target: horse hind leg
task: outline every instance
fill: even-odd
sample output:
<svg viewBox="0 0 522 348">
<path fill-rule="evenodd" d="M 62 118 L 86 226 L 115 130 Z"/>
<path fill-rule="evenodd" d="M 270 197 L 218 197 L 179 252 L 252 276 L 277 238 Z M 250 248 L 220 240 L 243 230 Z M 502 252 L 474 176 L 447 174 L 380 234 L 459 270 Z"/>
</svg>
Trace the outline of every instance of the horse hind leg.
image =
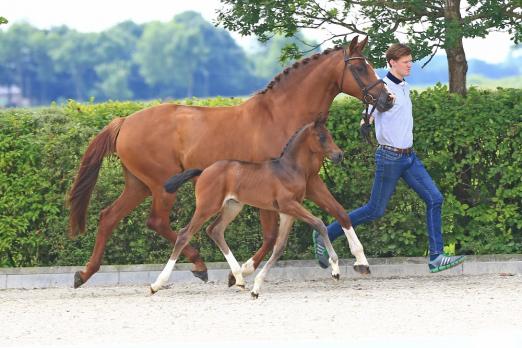
<svg viewBox="0 0 522 348">
<path fill-rule="evenodd" d="M 242 270 L 225 240 L 224 233 L 227 226 L 232 222 L 242 209 L 243 205 L 235 200 L 228 200 L 224 206 L 219 217 L 208 227 L 206 231 L 209 236 L 216 244 L 220 249 L 229 264 L 231 271 L 229 274 L 228 286 L 236 285 L 241 288 L 245 288 L 245 282 L 242 274 Z"/>
<path fill-rule="evenodd" d="M 77 271 L 74 276 L 74 288 L 78 288 L 83 284 L 94 274 L 99 270 L 106 246 L 107 242 L 118 223 L 141 203 L 150 193 L 144 184 L 127 170 L 124 167 L 125 181 L 125 186 L 123 191 L 117 200 L 113 202 L 110 206 L 101 211 L 95 243 L 91 256 L 83 271 Z"/>
</svg>

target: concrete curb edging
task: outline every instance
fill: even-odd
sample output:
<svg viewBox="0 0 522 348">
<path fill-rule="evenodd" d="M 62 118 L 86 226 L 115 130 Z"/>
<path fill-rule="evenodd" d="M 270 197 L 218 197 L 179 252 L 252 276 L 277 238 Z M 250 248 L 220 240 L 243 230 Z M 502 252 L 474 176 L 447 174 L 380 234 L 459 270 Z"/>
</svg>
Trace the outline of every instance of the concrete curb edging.
<svg viewBox="0 0 522 348">
<path fill-rule="evenodd" d="M 400 277 L 433 276 L 493 274 L 516 275 L 522 274 L 522 254 L 513 255 L 496 255 L 468 256 L 463 264 L 449 270 L 435 274 L 429 274 L 425 257 L 370 258 L 371 277 L 383 278 Z M 0 289 L 22 289 L 68 287 L 72 287 L 74 272 L 83 269 L 83 266 L 57 267 L 4 268 L 0 268 Z M 147 285 L 154 281 L 162 269 L 164 265 L 115 265 L 103 267 L 83 286 L 87 287 L 100 286 L 112 286 Z M 321 269 L 314 259 L 301 261 L 281 261 L 270 270 L 269 280 L 317 280 L 330 278 L 330 271 Z M 225 282 L 228 276 L 229 270 L 228 264 L 224 262 L 206 263 L 209 270 L 209 281 L 220 282 Z M 190 273 L 191 264 L 178 264 L 170 279 L 171 282 L 201 282 Z M 341 277 L 350 279 L 364 277 L 352 270 L 354 259 L 344 259 L 340 261 Z"/>
</svg>

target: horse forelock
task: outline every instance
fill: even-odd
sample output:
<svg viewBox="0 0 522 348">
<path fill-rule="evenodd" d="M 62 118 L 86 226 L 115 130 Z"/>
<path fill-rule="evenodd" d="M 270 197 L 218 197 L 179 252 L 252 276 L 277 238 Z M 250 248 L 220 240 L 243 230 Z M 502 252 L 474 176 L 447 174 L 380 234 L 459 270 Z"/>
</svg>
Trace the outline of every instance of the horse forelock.
<svg viewBox="0 0 522 348">
<path fill-rule="evenodd" d="M 313 64 L 319 60 L 319 58 L 326 56 L 332 52 L 338 51 L 344 48 L 342 46 L 335 46 L 335 47 L 327 49 L 320 53 L 316 53 L 309 57 L 304 58 L 294 63 L 275 76 L 267 85 L 264 89 L 255 94 L 263 94 L 267 92 L 267 91 L 271 89 L 281 81 L 283 77 L 292 75 L 291 73 L 303 66 L 310 64 Z"/>
</svg>

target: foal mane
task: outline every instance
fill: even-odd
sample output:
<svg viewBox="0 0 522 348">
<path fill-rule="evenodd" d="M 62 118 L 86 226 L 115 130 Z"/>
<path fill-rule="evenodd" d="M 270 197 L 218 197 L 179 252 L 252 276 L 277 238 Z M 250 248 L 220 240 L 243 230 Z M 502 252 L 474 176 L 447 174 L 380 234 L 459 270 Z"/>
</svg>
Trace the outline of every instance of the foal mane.
<svg viewBox="0 0 522 348">
<path fill-rule="evenodd" d="M 289 147 L 294 141 L 297 137 L 300 132 L 306 127 L 309 125 L 305 125 L 299 129 L 291 136 L 286 144 L 283 149 L 279 157 L 280 158 L 283 156 Z"/>
<path fill-rule="evenodd" d="M 271 89 L 277 84 L 281 81 L 281 79 L 297 69 L 301 66 L 304 66 L 311 62 L 316 61 L 321 57 L 325 56 L 332 52 L 338 51 L 344 48 L 342 46 L 334 46 L 336 47 L 326 49 L 326 50 L 320 53 L 316 53 L 309 57 L 304 58 L 294 63 L 275 76 L 267 85 L 264 89 L 255 94 L 264 94 Z"/>
</svg>

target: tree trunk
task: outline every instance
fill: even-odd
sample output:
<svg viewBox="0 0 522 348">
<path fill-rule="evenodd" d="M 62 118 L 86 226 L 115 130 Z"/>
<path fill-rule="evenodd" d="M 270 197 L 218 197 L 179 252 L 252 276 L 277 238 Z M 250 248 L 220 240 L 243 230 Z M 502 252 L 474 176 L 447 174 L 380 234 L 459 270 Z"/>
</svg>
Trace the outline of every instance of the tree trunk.
<svg viewBox="0 0 522 348">
<path fill-rule="evenodd" d="M 446 0 L 444 9 L 445 13 L 446 25 L 445 42 L 448 66 L 449 78 L 449 89 L 450 93 L 456 93 L 462 96 L 466 96 L 467 92 L 466 83 L 466 76 L 468 67 L 462 41 L 462 27 L 461 29 L 462 18 L 460 12 L 460 0 Z M 459 202 L 466 204 L 471 207 L 473 204 L 471 193 L 471 181 L 472 177 L 471 166 L 468 164 L 464 164 L 459 174 L 459 179 L 457 183 L 453 188 L 453 192 Z M 460 149 L 455 147 L 455 152 L 453 156 L 455 162 L 458 163 L 465 161 L 470 150 L 466 148 Z M 457 224 L 466 230 L 469 220 L 468 216 L 463 216 L 457 219 Z M 456 250 L 460 253 L 461 245 L 459 240 L 456 244 Z M 463 234 L 468 235 L 467 231 Z"/>
<path fill-rule="evenodd" d="M 467 92 L 466 83 L 466 76 L 468 67 L 465 52 L 463 47 L 461 31 L 461 24 L 462 20 L 460 12 L 460 0 L 446 0 L 445 13 L 446 22 L 448 26 L 446 29 L 446 50 L 449 74 L 449 91 L 452 93 L 456 93 L 465 96 Z"/>
</svg>

